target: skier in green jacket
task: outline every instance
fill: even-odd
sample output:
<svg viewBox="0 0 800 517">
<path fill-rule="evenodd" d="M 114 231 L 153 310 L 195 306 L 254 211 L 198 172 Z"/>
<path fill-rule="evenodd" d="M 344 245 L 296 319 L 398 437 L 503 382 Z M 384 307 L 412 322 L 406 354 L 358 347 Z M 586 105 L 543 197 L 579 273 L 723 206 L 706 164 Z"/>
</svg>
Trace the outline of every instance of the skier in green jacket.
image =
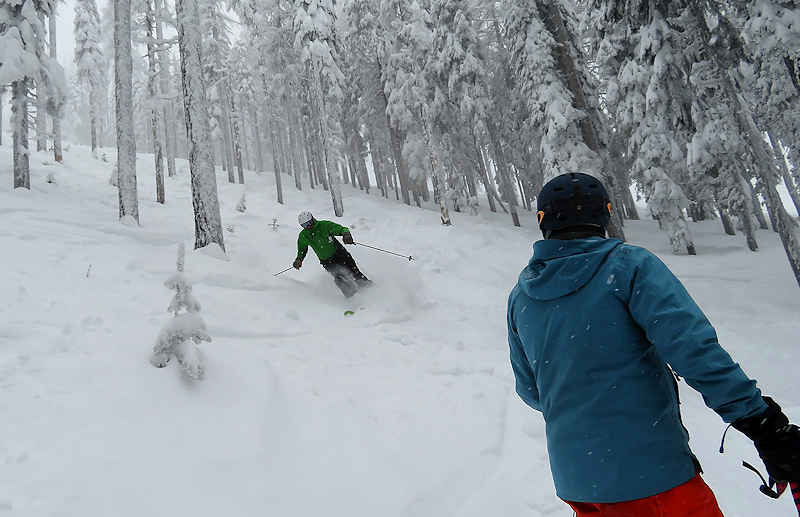
<svg viewBox="0 0 800 517">
<path fill-rule="evenodd" d="M 298 237 L 298 254 L 292 266 L 299 270 L 310 246 L 316 254 L 323 268 L 327 270 L 334 278 L 336 284 L 345 296 L 349 298 L 355 294 L 360 288 L 368 286 L 372 283 L 359 269 L 351 255 L 334 236 L 341 236 L 345 244 L 355 244 L 349 229 L 333 222 L 324 220 L 320 221 L 316 220 L 310 212 L 304 211 L 299 214 L 298 221 L 303 228 Z"/>
</svg>

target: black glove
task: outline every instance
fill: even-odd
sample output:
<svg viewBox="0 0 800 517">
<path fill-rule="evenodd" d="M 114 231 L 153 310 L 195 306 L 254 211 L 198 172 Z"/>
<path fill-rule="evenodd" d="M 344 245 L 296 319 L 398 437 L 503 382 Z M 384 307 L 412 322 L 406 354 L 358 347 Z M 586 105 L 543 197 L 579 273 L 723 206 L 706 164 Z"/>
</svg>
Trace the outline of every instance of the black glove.
<svg viewBox="0 0 800 517">
<path fill-rule="evenodd" d="M 299 258 L 294 261 L 293 266 L 294 268 L 299 270 L 301 268 L 302 264 L 302 259 L 299 259 Z"/>
<path fill-rule="evenodd" d="M 350 245 L 354 244 L 354 240 L 352 234 L 348 232 L 348 233 L 343 234 L 343 242 Z"/>
<path fill-rule="evenodd" d="M 800 427 L 789 423 L 787 416 L 781 411 L 780 407 L 771 397 L 762 397 L 769 407 L 766 411 L 758 415 L 738 420 L 731 425 L 752 440 L 771 478 L 777 481 L 795 482 L 800 481 Z"/>
</svg>

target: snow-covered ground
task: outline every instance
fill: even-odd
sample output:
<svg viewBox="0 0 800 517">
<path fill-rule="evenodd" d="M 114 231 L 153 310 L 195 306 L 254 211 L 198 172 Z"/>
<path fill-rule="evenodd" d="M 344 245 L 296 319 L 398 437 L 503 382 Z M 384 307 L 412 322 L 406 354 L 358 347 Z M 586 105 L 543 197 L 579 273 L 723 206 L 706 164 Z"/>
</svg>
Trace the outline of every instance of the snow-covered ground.
<svg viewBox="0 0 800 517">
<path fill-rule="evenodd" d="M 301 271 L 272 277 L 295 258 L 296 212 L 309 208 L 320 218 L 331 217 L 329 194 L 286 187 L 286 206 L 276 205 L 272 176 L 249 174 L 246 187 L 219 182 L 228 262 L 197 252 L 187 254 L 186 268 L 214 342 L 203 345 L 207 368 L 204 382 L 184 380 L 175 364 L 159 371 L 147 362 L 172 294 L 163 283 L 174 270 L 177 242 L 193 243 L 193 221 L 185 163 L 178 177 L 167 181 L 167 205 L 155 204 L 151 156 L 139 156 L 141 227 L 125 227 L 117 221 L 117 191 L 108 184 L 111 164 L 93 159 L 85 148 L 72 146 L 63 166 L 47 164 L 45 155 L 33 155 L 32 192 L 0 190 L 0 497 L 0 516 L 342 516 L 569 516 L 573 513 L 555 497 L 547 461 L 542 419 L 515 397 L 505 335 L 506 297 L 539 234 L 527 213 L 520 230 L 505 215 L 455 216 L 455 227 L 441 227 L 437 214 L 366 196 L 343 184 L 346 223 L 359 241 L 414 255 L 414 262 L 360 248 L 350 249 L 376 287 L 347 302 L 311 256 Z M 761 252 L 750 254 L 739 237 L 726 237 L 714 221 L 692 226 L 697 235 L 699 257 L 673 256 L 653 221 L 629 224 L 629 238 L 658 252 L 679 275 L 714 322 L 727 349 L 796 420 L 800 420 L 799 339 L 800 296 L 775 233 L 760 231 Z M 727 517 L 794 514 L 789 495 L 774 503 L 760 494 L 756 477 L 740 467 L 741 458 L 761 465 L 745 437 L 729 432 L 725 456 L 717 453 L 724 424 L 683 384 L 683 416 L 711 484 Z M 0 147 L 0 175 L 10 178 L 10 148 Z M 248 211 L 243 215 L 233 209 L 246 188 Z M 44 182 L 55 171 L 56 184 Z"/>
</svg>

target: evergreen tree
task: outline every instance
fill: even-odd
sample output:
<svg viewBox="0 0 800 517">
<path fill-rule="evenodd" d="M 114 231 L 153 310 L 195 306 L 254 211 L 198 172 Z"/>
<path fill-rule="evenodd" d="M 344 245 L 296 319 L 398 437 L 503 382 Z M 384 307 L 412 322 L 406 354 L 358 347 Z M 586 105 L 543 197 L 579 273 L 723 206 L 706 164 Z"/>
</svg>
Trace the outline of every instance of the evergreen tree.
<svg viewBox="0 0 800 517">
<path fill-rule="evenodd" d="M 199 314 L 201 307 L 199 303 L 192 294 L 192 284 L 184 274 L 185 248 L 181 242 L 178 249 L 177 270 L 164 284 L 168 289 L 174 290 L 175 294 L 167 310 L 173 314 L 173 318 L 162 328 L 157 338 L 150 360 L 151 364 L 159 368 L 165 367 L 172 357 L 176 358 L 183 371 L 191 378 L 195 380 L 202 380 L 204 373 L 204 366 L 200 352 L 196 345 L 212 341 L 206 329 L 205 322 Z"/>
<path fill-rule="evenodd" d="M 75 6 L 74 28 L 75 48 L 75 61 L 79 83 L 82 91 L 86 92 L 88 99 L 92 152 L 96 154 L 98 146 L 99 109 L 101 90 L 101 86 L 104 80 L 104 72 L 105 64 L 101 43 L 101 37 L 100 20 L 95 0 L 77 0 Z"/>
<path fill-rule="evenodd" d="M 114 8 L 115 90 L 118 180 L 119 188 L 119 218 L 126 222 L 133 220 L 138 225 L 139 219 L 136 168 L 136 140 L 134 131 L 133 86 L 133 69 L 131 31 L 131 9 L 130 0 L 114 0 Z"/>
<path fill-rule="evenodd" d="M 0 85 L 11 84 L 13 159 L 13 188 L 30 188 L 28 128 L 28 119 L 29 91 L 34 83 L 41 84 L 51 78 L 63 77 L 63 73 L 57 63 L 44 54 L 46 31 L 42 21 L 42 16 L 49 16 L 53 8 L 54 0 L 29 0 L 22 2 L 11 0 L 0 0 L 0 47 L 2 54 L 0 61 Z M 60 85 L 61 92 L 65 90 L 64 86 Z"/>
<path fill-rule="evenodd" d="M 330 191 L 335 214 L 340 217 L 343 215 L 343 208 L 338 167 L 337 137 L 339 133 L 337 126 L 338 117 L 336 111 L 343 96 L 342 83 L 344 78 L 338 63 L 338 42 L 335 26 L 336 20 L 333 5 L 329 0 L 296 0 L 293 25 L 295 33 L 295 46 L 300 52 L 300 59 L 307 67 L 312 98 L 318 113 L 318 122 L 321 139 L 324 173 L 330 185 Z"/>
<path fill-rule="evenodd" d="M 198 0 L 178 0 L 176 5 L 178 26 L 178 34 L 181 64 L 184 109 L 189 151 L 189 161 L 195 222 L 195 249 L 215 243 L 224 251 L 224 243 L 217 191 L 216 177 L 209 133 L 208 116 L 206 105 L 206 94 L 202 71 L 202 52 Z"/>
</svg>

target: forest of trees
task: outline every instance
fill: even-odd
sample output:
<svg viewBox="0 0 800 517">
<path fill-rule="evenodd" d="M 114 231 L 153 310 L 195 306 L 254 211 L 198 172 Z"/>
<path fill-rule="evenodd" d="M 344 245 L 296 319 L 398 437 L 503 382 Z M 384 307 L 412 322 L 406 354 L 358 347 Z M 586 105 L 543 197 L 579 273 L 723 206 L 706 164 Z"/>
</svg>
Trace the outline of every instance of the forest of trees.
<svg viewBox="0 0 800 517">
<path fill-rule="evenodd" d="M 676 253 L 697 254 L 690 222 L 718 218 L 720 231 L 743 236 L 741 244 L 758 251 L 756 228 L 771 229 L 779 234 L 795 276 L 800 284 L 800 229 L 783 204 L 777 188 L 782 182 L 800 212 L 800 172 L 795 166 L 800 143 L 800 7 L 796 1 L 760 0 L 225 0 L 113 0 L 100 12 L 95 0 L 75 0 L 75 75 L 67 80 L 57 64 L 54 31 L 55 0 L 0 0 L 0 88 L 12 104 L 13 186 L 29 188 L 28 154 L 29 126 L 35 129 L 37 149 L 52 149 L 56 160 L 61 160 L 60 124 L 68 124 L 96 150 L 116 142 L 120 218 L 138 222 L 136 151 L 153 153 L 156 175 L 138 181 L 156 181 L 158 202 L 169 200 L 163 177 L 177 175 L 175 158 L 188 158 L 195 210 L 196 248 L 215 243 L 224 249 L 215 170 L 221 166 L 230 182 L 245 183 L 247 172 L 274 171 L 279 204 L 286 186 L 329 191 L 336 216 L 344 213 L 342 189 L 347 186 L 419 207 L 436 207 L 444 225 L 450 223 L 451 211 L 470 211 L 484 203 L 492 212 L 504 212 L 518 226 L 520 210 L 535 210 L 536 194 L 546 180 L 563 172 L 586 172 L 601 178 L 612 193 L 615 209 L 610 234 L 624 239 L 625 220 L 655 217 Z M 639 214 L 629 186 L 634 185 L 649 207 L 649 214 Z"/>
</svg>

